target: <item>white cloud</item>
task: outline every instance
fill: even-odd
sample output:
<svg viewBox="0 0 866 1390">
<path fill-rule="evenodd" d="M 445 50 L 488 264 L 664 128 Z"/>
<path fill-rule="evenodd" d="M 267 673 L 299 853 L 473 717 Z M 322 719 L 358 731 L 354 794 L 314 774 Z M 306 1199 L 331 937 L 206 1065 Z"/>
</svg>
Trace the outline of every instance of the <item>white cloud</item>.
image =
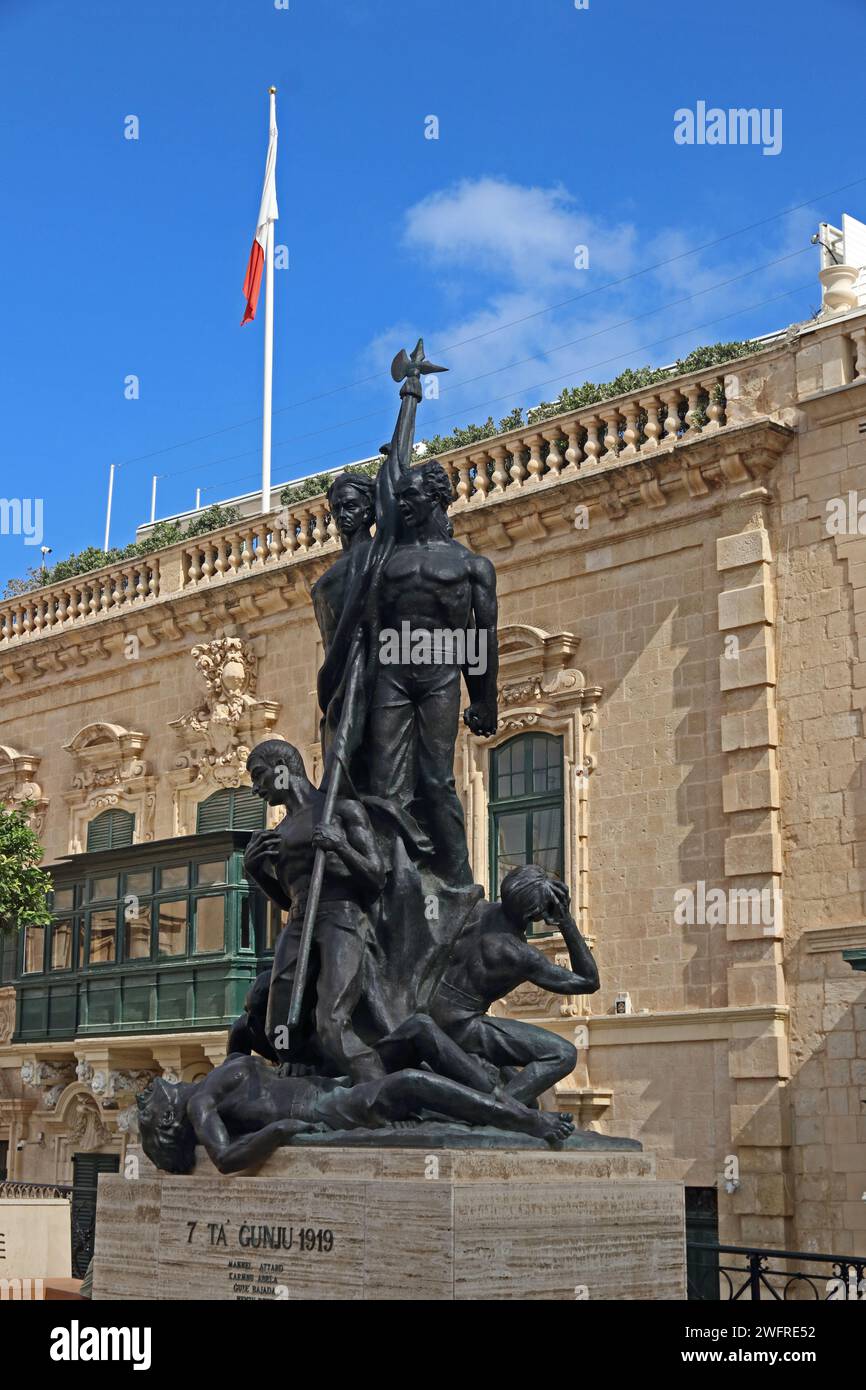
<svg viewBox="0 0 866 1390">
<path fill-rule="evenodd" d="M 672 260 L 727 229 L 677 225 L 639 241 L 635 229 L 625 222 L 607 224 L 587 213 L 564 187 L 543 189 L 484 176 L 432 193 L 406 211 L 402 245 L 440 277 L 440 321 L 423 325 L 428 354 L 452 369 L 441 381 L 441 400 L 424 404 L 418 434 L 445 432 L 454 425 L 505 415 L 516 403 L 527 407 L 586 380 L 608 381 L 628 367 L 668 363 L 698 345 L 781 327 L 803 313 L 803 296 L 749 310 L 787 288 L 808 283 L 817 270 L 808 253 L 719 288 L 713 287 L 808 244 L 808 215 L 784 219 L 699 253 Z M 383 367 L 398 346 L 419 336 L 406 322 L 383 329 L 365 353 L 365 366 Z M 572 262 L 575 245 L 589 246 L 590 270 L 577 270 Z M 746 315 L 747 329 L 728 316 L 740 311 Z M 656 263 L 658 268 L 640 276 L 634 273 Z"/>
<path fill-rule="evenodd" d="M 433 263 L 453 270 L 461 266 L 506 276 L 519 286 L 573 279 L 575 246 L 588 246 L 591 264 L 606 269 L 632 263 L 635 233 L 631 226 L 604 227 L 578 208 L 573 197 L 562 186 L 549 189 L 523 186 L 501 179 L 486 177 L 476 180 L 465 180 L 450 188 L 433 193 L 410 208 L 406 215 L 403 245 L 429 257 Z"/>
</svg>

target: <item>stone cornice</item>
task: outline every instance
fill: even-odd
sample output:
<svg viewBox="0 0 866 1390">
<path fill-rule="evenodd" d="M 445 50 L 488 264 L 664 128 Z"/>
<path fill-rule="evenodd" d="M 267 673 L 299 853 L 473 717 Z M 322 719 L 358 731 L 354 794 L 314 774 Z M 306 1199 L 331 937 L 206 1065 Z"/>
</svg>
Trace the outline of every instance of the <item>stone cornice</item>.
<svg viewBox="0 0 866 1390">
<path fill-rule="evenodd" d="M 866 949 L 866 924 L 845 924 L 830 927 L 810 928 L 803 931 L 802 938 L 807 953 L 812 954 Z"/>
<path fill-rule="evenodd" d="M 311 587 L 338 549 L 320 525 L 320 540 L 303 551 L 283 545 L 276 556 L 264 542 L 278 519 L 269 517 L 221 531 L 149 557 L 160 575 L 158 593 L 127 599 L 111 577 L 121 605 L 83 617 L 60 618 L 59 601 L 70 614 L 100 578 L 87 576 L 2 604 L 9 634 L 10 611 L 16 611 L 14 634 L 0 640 L 0 683 L 15 689 L 47 679 L 76 680 L 93 664 L 114 663 L 126 655 L 125 645 L 133 635 L 143 656 L 155 646 L 266 623 L 270 617 L 293 611 L 309 614 Z M 575 508 L 582 505 L 618 530 L 623 522 L 651 526 L 653 514 L 676 502 L 700 509 L 738 498 L 744 486 L 760 486 L 794 436 L 794 431 L 767 418 L 696 433 L 628 458 L 627 451 L 558 472 L 535 475 L 498 493 L 458 500 L 451 510 L 456 536 L 476 550 L 507 550 L 518 542 L 582 536 L 575 528 Z M 255 553 L 263 557 L 248 565 L 239 564 L 232 547 L 246 547 L 252 534 L 263 542 Z M 235 569 L 215 572 L 213 558 L 231 553 Z M 309 531 L 309 512 L 324 516 L 325 498 L 312 500 L 304 508 Z M 31 630 L 16 636 L 21 613 L 27 613 Z"/>
<path fill-rule="evenodd" d="M 790 1012 L 788 1006 L 771 1004 L 746 1007 L 726 1007 L 665 1012 L 635 1013 L 630 1015 L 594 1015 L 573 1021 L 590 1027 L 590 1047 L 693 1041 L 729 1040 L 736 1030 L 737 1036 L 751 1035 L 760 1036 L 772 1027 L 787 1024 Z"/>
</svg>

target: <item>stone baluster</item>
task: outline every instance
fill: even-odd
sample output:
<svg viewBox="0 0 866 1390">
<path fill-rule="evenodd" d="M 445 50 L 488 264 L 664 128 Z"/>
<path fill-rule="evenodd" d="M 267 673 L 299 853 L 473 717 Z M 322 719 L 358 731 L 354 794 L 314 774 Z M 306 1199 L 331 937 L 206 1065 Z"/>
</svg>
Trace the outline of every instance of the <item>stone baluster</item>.
<svg viewBox="0 0 866 1390">
<path fill-rule="evenodd" d="M 504 445 L 494 444 L 488 449 L 488 453 L 493 462 L 492 480 L 494 493 L 499 494 L 504 493 L 509 483 L 509 477 L 506 463 L 507 451 Z"/>
<path fill-rule="evenodd" d="M 49 624 L 61 626 L 66 621 L 68 614 L 68 595 L 64 592 L 62 592 L 50 597 L 45 606 L 49 613 L 54 605 L 56 605 Z M 39 626 L 37 613 L 37 627 Z M 40 603 L 39 608 L 43 606 Z"/>
<path fill-rule="evenodd" d="M 601 446 L 597 436 L 600 424 L 600 418 L 594 414 L 584 420 L 587 433 L 584 448 L 587 464 L 591 466 L 597 463 L 601 450 Z"/>
<path fill-rule="evenodd" d="M 560 478 L 563 461 L 563 457 L 560 447 L 560 442 L 562 435 L 561 429 L 557 427 L 543 432 L 543 438 L 549 447 L 546 462 L 547 476 L 554 480 Z"/>
<path fill-rule="evenodd" d="M 88 602 L 89 616 L 95 617 L 101 606 L 101 599 L 99 581 L 91 581 L 90 588 L 90 596 Z"/>
<path fill-rule="evenodd" d="M 640 409 L 647 415 L 644 430 L 645 439 L 641 447 L 641 452 L 645 453 L 657 450 L 663 427 L 660 418 L 661 403 L 658 395 L 652 395 L 639 400 Z"/>
<path fill-rule="evenodd" d="M 189 560 L 188 569 L 188 574 L 189 584 L 193 586 L 197 585 L 202 573 L 199 561 L 199 549 L 198 544 L 196 544 L 186 551 Z"/>
<path fill-rule="evenodd" d="M 37 633 L 41 633 L 46 624 L 49 608 L 49 604 L 44 601 L 38 601 L 36 605 L 36 610 L 34 626 Z"/>
<path fill-rule="evenodd" d="M 143 560 L 135 567 L 135 599 L 139 602 L 143 602 L 147 596 L 147 562 Z"/>
<path fill-rule="evenodd" d="M 82 621 L 89 615 L 89 593 L 86 585 L 82 584 L 78 589 L 77 620 Z"/>
<path fill-rule="evenodd" d="M 704 427 L 705 432 L 717 430 L 724 424 L 724 410 L 723 401 L 724 393 L 723 378 L 714 376 L 701 382 L 701 386 L 708 396 L 707 415 L 707 422 Z"/>
<path fill-rule="evenodd" d="M 253 568 L 255 561 L 255 551 L 253 543 L 254 531 L 249 525 L 240 534 L 241 547 L 239 561 L 240 571 L 248 574 Z"/>
<path fill-rule="evenodd" d="M 123 580 L 123 570 L 118 569 L 110 576 L 109 581 L 111 588 L 111 607 L 118 608 L 122 606 L 124 601 Z"/>
<path fill-rule="evenodd" d="M 456 465 L 457 478 L 456 489 L 456 502 L 465 506 L 469 503 L 472 490 L 472 480 L 470 476 L 470 459 L 468 455 L 462 458 Z"/>
<path fill-rule="evenodd" d="M 866 328 L 860 328 L 853 331 L 850 335 L 854 349 L 855 357 L 855 362 L 854 366 L 855 374 L 854 380 L 860 382 L 866 380 Z"/>
<path fill-rule="evenodd" d="M 299 516 L 299 530 L 297 538 L 297 549 L 303 553 L 307 553 L 310 549 L 311 544 L 310 525 L 310 514 L 308 509 L 302 509 Z"/>
<path fill-rule="evenodd" d="M 577 471 L 584 456 L 580 441 L 580 422 L 571 422 L 567 427 L 568 445 L 565 452 L 566 467 L 563 471 L 564 475 L 568 476 Z"/>
<path fill-rule="evenodd" d="M 284 548 L 280 523 L 275 515 L 271 520 L 266 534 L 267 548 L 267 563 L 273 563 L 277 562 Z"/>
<path fill-rule="evenodd" d="M 11 612 L 7 607 L 0 611 L 0 641 L 5 642 L 9 640 L 12 625 Z"/>
<path fill-rule="evenodd" d="M 33 629 L 33 604 L 29 602 L 24 605 L 23 612 L 23 631 L 25 635 L 29 635 Z"/>
<path fill-rule="evenodd" d="M 605 425 L 605 433 L 603 439 L 605 452 L 601 457 L 602 462 L 610 464 L 617 459 L 620 447 L 619 424 L 620 417 L 618 409 L 614 407 L 608 407 L 600 411 L 601 417 Z"/>
<path fill-rule="evenodd" d="M 664 423 L 664 431 L 663 442 L 667 444 L 676 442 L 681 424 L 678 413 L 681 397 L 680 389 L 672 388 L 660 392 L 662 401 L 667 407 L 667 413 Z"/>
<path fill-rule="evenodd" d="M 295 528 L 296 522 L 295 513 L 291 511 L 287 511 L 286 522 L 285 528 L 281 529 L 281 551 L 287 553 L 291 559 L 297 548 L 297 536 Z"/>
<path fill-rule="evenodd" d="M 530 456 L 528 467 L 528 481 L 533 484 L 540 481 L 545 466 L 541 456 L 542 434 L 534 434 L 527 437 L 524 444 L 529 448 Z"/>
<path fill-rule="evenodd" d="M 639 432 L 638 419 L 640 412 L 640 407 L 638 401 L 628 401 L 623 408 L 623 414 L 625 422 L 623 433 L 623 447 L 619 455 L 620 459 L 631 459 L 637 456 L 639 449 Z"/>
<path fill-rule="evenodd" d="M 686 390 L 687 403 L 686 420 L 687 427 L 683 438 L 692 438 L 702 433 L 702 428 L 699 420 L 700 402 L 702 387 L 701 382 L 692 382 L 687 385 Z"/>
<path fill-rule="evenodd" d="M 443 458 L 439 458 L 435 460 L 441 464 L 447 474 L 452 493 L 452 497 L 456 495 L 456 471 L 455 464 L 450 460 Z"/>
<path fill-rule="evenodd" d="M 263 519 L 257 525 L 254 532 L 257 543 L 255 549 L 255 561 L 260 568 L 264 568 L 270 560 L 270 551 L 268 541 L 268 521 Z"/>
<path fill-rule="evenodd" d="M 124 604 L 128 605 L 133 603 L 137 596 L 137 565 L 131 565 L 124 568 L 123 572 L 123 576 L 126 582 L 123 588 L 123 600 Z"/>
<path fill-rule="evenodd" d="M 313 522 L 312 531 L 312 548 L 321 550 L 327 538 L 327 529 L 325 521 L 325 506 L 320 503 L 311 507 L 311 517 Z"/>
<path fill-rule="evenodd" d="M 210 580 L 215 570 L 214 555 L 215 557 L 215 548 L 213 543 L 205 540 L 202 544 L 202 553 L 203 557 L 202 568 L 202 575 L 205 580 Z"/>
<path fill-rule="evenodd" d="M 225 572 L 232 576 L 237 575 L 240 565 L 240 561 L 241 543 L 239 533 L 236 531 L 227 535 L 225 539 L 227 552 L 226 559 L 227 568 Z"/>
<path fill-rule="evenodd" d="M 339 533 L 338 528 L 330 509 L 327 513 L 328 518 L 327 525 L 327 538 L 328 542 L 339 543 Z"/>
<path fill-rule="evenodd" d="M 490 490 L 491 482 L 489 468 L 489 452 L 485 450 L 470 455 L 470 463 L 475 469 L 474 486 L 469 499 L 472 504 L 479 504 L 484 502 Z"/>
<path fill-rule="evenodd" d="M 160 566 L 160 560 L 158 556 L 154 554 L 149 561 L 148 592 L 149 597 L 157 597 L 159 593 L 161 573 Z"/>
<path fill-rule="evenodd" d="M 523 463 L 523 456 L 525 449 L 523 442 L 518 440 L 510 449 L 512 461 L 510 469 L 510 480 L 508 485 L 509 489 L 521 487 L 528 472 Z"/>
</svg>

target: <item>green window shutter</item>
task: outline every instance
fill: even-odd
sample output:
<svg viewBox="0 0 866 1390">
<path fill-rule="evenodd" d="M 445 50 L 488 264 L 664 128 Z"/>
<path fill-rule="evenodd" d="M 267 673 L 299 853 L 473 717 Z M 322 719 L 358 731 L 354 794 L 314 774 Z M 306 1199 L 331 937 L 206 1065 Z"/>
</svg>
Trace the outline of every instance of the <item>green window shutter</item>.
<svg viewBox="0 0 866 1390">
<path fill-rule="evenodd" d="M 249 788 L 245 787 L 238 787 L 234 792 L 233 816 L 231 828 L 238 830 L 247 830 L 251 831 L 264 829 L 266 821 L 266 803 Z"/>
<path fill-rule="evenodd" d="M 262 830 L 265 825 L 266 809 L 264 801 L 247 787 L 226 789 L 216 792 L 198 805 L 196 830 L 199 835 L 228 829 L 241 830 Z"/>
<path fill-rule="evenodd" d="M 106 810 L 96 817 L 87 825 L 87 852 L 131 846 L 134 840 L 135 816 L 131 813 L 120 810 Z"/>
<path fill-rule="evenodd" d="M 200 834 L 213 832 L 230 828 L 231 808 L 231 789 L 226 789 L 214 793 L 205 800 L 198 804 L 196 830 Z"/>
</svg>

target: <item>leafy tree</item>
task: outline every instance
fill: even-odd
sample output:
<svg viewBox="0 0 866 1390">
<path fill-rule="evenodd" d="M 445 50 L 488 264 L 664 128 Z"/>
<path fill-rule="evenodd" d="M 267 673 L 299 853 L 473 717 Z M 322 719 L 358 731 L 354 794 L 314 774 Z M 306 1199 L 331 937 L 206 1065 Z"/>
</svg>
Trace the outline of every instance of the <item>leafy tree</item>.
<svg viewBox="0 0 866 1390">
<path fill-rule="evenodd" d="M 0 803 L 0 933 L 9 932 L 28 925 L 45 925 L 50 919 L 46 897 L 52 886 L 50 875 L 39 866 L 44 852 L 35 833 L 28 825 L 27 813 L 33 803 L 23 803 L 21 808 L 10 810 Z"/>
</svg>

